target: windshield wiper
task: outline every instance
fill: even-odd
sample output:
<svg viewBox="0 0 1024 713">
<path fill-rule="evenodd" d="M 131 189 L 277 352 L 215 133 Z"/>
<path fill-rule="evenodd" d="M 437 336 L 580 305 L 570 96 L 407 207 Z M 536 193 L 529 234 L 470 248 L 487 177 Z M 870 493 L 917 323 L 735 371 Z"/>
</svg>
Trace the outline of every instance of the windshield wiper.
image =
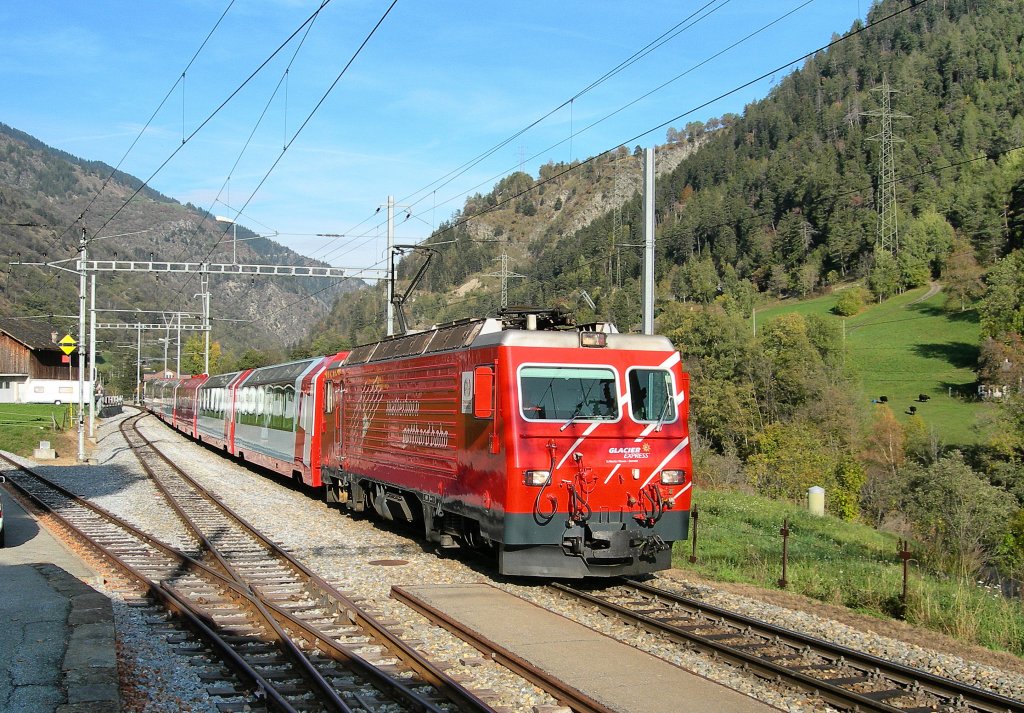
<svg viewBox="0 0 1024 713">
<path fill-rule="evenodd" d="M 570 417 L 560 428 L 560 432 L 564 431 L 567 428 L 578 418 L 581 416 L 582 411 L 583 407 L 583 402 L 579 403 Z"/>
<path fill-rule="evenodd" d="M 674 400 L 669 394 L 666 394 L 666 401 L 658 420 L 655 430 L 657 432 L 661 432 L 668 414 L 669 408 Z"/>
</svg>

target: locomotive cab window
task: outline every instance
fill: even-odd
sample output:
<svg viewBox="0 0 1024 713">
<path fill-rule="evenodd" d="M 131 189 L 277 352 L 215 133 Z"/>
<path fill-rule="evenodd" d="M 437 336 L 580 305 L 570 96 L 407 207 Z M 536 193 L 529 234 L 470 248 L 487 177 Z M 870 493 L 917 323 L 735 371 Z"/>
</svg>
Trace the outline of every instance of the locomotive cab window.
<svg viewBox="0 0 1024 713">
<path fill-rule="evenodd" d="M 637 368 L 627 371 L 627 378 L 630 395 L 630 409 L 633 420 L 640 422 L 668 423 L 676 420 L 676 407 L 671 373 L 665 370 Z"/>
<path fill-rule="evenodd" d="M 617 420 L 619 416 L 615 371 L 606 367 L 524 366 L 519 372 L 521 403 L 520 407 L 524 419 L 532 421 L 605 420 Z"/>
</svg>

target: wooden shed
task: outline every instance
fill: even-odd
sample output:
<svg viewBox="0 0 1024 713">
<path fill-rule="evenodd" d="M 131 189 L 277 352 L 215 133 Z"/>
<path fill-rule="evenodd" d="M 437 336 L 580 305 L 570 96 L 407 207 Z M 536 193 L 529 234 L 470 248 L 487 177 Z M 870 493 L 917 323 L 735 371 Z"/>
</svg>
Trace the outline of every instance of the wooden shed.
<svg viewBox="0 0 1024 713">
<path fill-rule="evenodd" d="M 66 364 L 65 355 L 58 342 L 65 334 L 42 321 L 0 317 L 0 403 L 26 400 L 18 397 L 30 380 L 43 380 L 77 382 L 79 350 L 74 351 Z"/>
</svg>

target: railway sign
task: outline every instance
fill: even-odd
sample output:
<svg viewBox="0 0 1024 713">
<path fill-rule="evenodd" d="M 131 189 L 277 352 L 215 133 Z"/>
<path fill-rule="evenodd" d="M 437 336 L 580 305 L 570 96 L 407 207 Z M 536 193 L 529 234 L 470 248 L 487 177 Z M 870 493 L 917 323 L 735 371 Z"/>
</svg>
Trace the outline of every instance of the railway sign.
<svg viewBox="0 0 1024 713">
<path fill-rule="evenodd" d="M 69 334 L 63 337 L 58 344 L 64 353 L 69 356 L 74 352 L 77 346 L 77 341 Z"/>
</svg>

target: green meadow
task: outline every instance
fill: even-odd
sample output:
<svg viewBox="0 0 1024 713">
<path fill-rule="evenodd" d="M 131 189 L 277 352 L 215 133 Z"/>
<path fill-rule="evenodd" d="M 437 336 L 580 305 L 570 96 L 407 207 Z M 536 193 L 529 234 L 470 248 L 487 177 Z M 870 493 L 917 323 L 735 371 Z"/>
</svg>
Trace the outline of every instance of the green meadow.
<svg viewBox="0 0 1024 713">
<path fill-rule="evenodd" d="M 1024 655 L 1024 607 L 1019 600 L 995 596 L 970 582 L 926 572 L 913 558 L 909 572 L 907 600 L 902 600 L 902 562 L 898 556 L 898 537 L 858 523 L 811 515 L 804 507 L 745 493 L 695 488 L 694 503 L 698 510 L 697 562 L 690 563 L 691 542 L 676 542 L 673 553 L 674 566 L 682 571 L 693 571 L 711 580 L 752 584 L 767 589 L 777 589 L 782 575 L 782 540 L 779 529 L 789 520 L 787 590 L 823 602 L 846 607 L 879 618 L 893 617 L 988 648 Z"/>
<path fill-rule="evenodd" d="M 0 404 L 0 449 L 20 455 L 31 456 L 33 450 L 39 446 L 39 441 L 50 440 L 55 449 L 63 444 L 62 432 L 71 422 L 69 405 L 58 406 L 50 404 Z"/>
<path fill-rule="evenodd" d="M 967 445 L 984 441 L 986 414 L 990 407 L 976 398 L 974 369 L 977 363 L 980 328 L 976 311 L 948 312 L 942 308 L 946 297 L 940 292 L 926 298 L 928 288 L 922 286 L 879 304 L 871 304 L 856 316 L 844 318 L 831 312 L 839 293 L 800 302 L 786 302 L 757 310 L 756 319 L 759 326 L 784 313 L 818 314 L 833 322 L 843 331 L 848 365 L 866 400 L 878 400 L 885 395 L 889 406 L 901 421 L 907 423 L 912 406 L 928 428 L 934 428 L 944 446 Z M 918 400 L 922 393 L 929 398 L 925 401 Z"/>
</svg>

